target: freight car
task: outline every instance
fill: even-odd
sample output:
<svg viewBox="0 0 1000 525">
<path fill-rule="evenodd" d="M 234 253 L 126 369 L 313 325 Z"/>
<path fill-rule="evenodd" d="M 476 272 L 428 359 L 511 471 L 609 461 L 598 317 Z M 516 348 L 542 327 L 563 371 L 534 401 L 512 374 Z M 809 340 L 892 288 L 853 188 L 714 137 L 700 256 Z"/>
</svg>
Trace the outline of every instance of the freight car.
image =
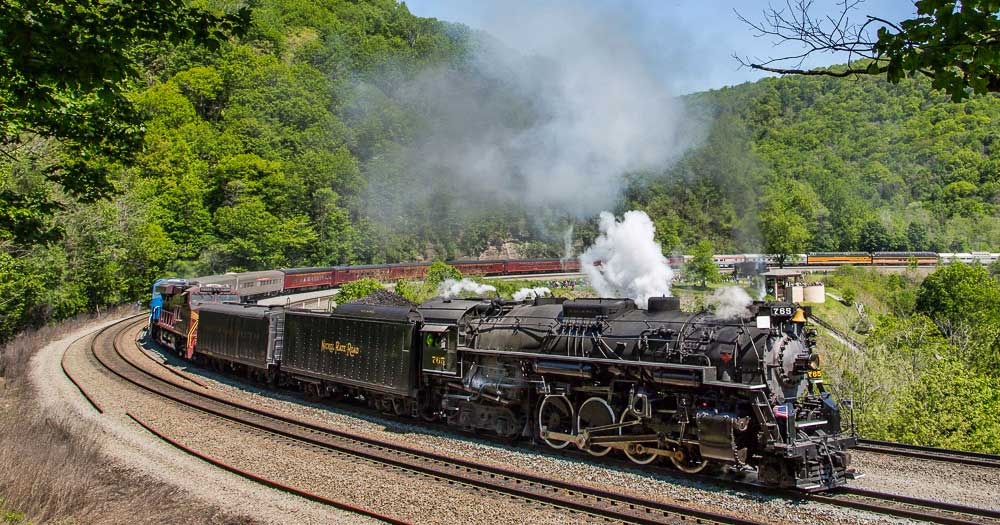
<svg viewBox="0 0 1000 525">
<path fill-rule="evenodd" d="M 205 308 L 213 327 L 225 327 L 207 340 L 212 359 L 230 360 L 243 366 L 279 368 L 278 382 L 300 388 L 314 396 L 358 399 L 394 415 L 440 420 L 461 429 L 491 432 L 504 437 L 535 439 L 559 450 L 572 445 L 599 457 L 616 450 L 641 466 L 663 459 L 689 474 L 721 466 L 757 470 L 760 483 L 811 491 L 838 487 L 854 477 L 848 450 L 856 440 L 842 431 L 839 407 L 824 388 L 817 355 L 813 353 L 815 332 L 806 326 L 807 311 L 789 302 L 755 302 L 743 316 L 725 320 L 707 312 L 683 313 L 676 298 L 652 298 L 646 311 L 627 299 L 592 299 L 568 301 L 552 298 L 518 301 L 475 298 L 453 300 L 437 298 L 413 308 L 344 304 L 331 313 L 286 310 L 283 333 L 262 322 L 263 311 L 228 306 Z M 243 326 L 256 333 L 247 342 L 253 350 L 219 350 L 229 332 Z M 283 341 L 281 354 L 274 354 L 279 336 Z"/>
</svg>

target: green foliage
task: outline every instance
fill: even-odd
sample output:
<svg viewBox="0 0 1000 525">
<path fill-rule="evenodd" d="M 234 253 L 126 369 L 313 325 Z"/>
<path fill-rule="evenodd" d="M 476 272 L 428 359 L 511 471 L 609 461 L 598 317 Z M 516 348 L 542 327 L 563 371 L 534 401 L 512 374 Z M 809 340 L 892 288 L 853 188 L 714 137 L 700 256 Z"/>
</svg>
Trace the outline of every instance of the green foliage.
<svg viewBox="0 0 1000 525">
<path fill-rule="evenodd" d="M 447 279 L 462 280 L 462 273 L 457 269 L 440 261 L 436 261 L 429 266 L 425 279 L 425 282 L 434 287 L 436 287 Z"/>
<path fill-rule="evenodd" d="M 395 284 L 394 291 L 397 294 L 413 302 L 417 303 L 421 302 L 420 290 L 416 283 L 402 279 L 398 279 Z"/>
<path fill-rule="evenodd" d="M 4 511 L 2 505 L 2 500 L 0 500 L 0 524 L 5 525 L 30 525 L 30 523 L 23 514 L 11 511 Z"/>
<path fill-rule="evenodd" d="M 668 249 L 710 238 L 720 253 L 767 252 L 790 254 L 811 251 L 857 251 L 874 248 L 949 252 L 992 251 L 1000 242 L 1000 148 L 995 147 L 995 121 L 1000 118 L 1000 96 L 974 96 L 959 105 L 932 91 L 930 81 L 906 78 L 895 85 L 871 76 L 852 82 L 820 77 L 783 77 L 687 96 L 687 104 L 702 109 L 709 137 L 669 168 L 632 179 L 626 194 L 626 207 L 647 210 Z"/>
<path fill-rule="evenodd" d="M 908 75 L 922 74 L 931 77 L 935 88 L 945 90 L 956 102 L 966 98 L 969 90 L 979 94 L 1000 90 L 1000 50 L 995 37 L 1000 28 L 1000 20 L 997 16 L 998 5 L 992 0 L 963 0 L 958 7 L 954 0 L 919 0 L 914 3 L 917 9 L 917 17 L 900 22 L 897 32 L 881 27 L 874 49 L 877 54 L 888 59 L 888 63 L 881 69 L 877 63 L 871 66 L 873 71 L 884 71 L 889 82 L 898 83 Z"/>
<path fill-rule="evenodd" d="M 952 326 L 956 326 L 964 322 L 984 322 L 1000 317 L 1000 284 L 990 276 L 986 268 L 977 264 L 970 265 L 961 263 L 956 263 L 938 268 L 922 282 L 916 298 L 916 309 L 939 322 Z"/>
<path fill-rule="evenodd" d="M 818 224 L 818 217 L 824 213 L 822 205 L 809 184 L 790 180 L 779 180 L 765 192 L 765 204 L 760 213 L 761 230 L 767 252 L 778 256 L 779 264 L 783 266 L 786 259 L 793 254 L 805 252 L 813 236 L 809 226 Z"/>
<path fill-rule="evenodd" d="M 352 300 L 364 298 L 372 293 L 385 288 L 377 280 L 370 278 L 363 278 L 358 280 L 342 284 L 336 297 L 336 301 L 341 304 L 345 303 Z"/>
<path fill-rule="evenodd" d="M 845 305 L 850 306 L 854 306 L 857 296 L 854 288 L 844 288 L 841 293 L 841 297 Z"/>
<path fill-rule="evenodd" d="M 924 280 L 916 296 L 916 310 L 932 318 L 956 348 L 955 353 L 967 366 L 991 375 L 1000 376 L 1000 307 L 1000 282 L 990 276 L 986 268 L 978 264 L 970 265 L 955 263 L 938 269 Z"/>
<path fill-rule="evenodd" d="M 827 356 L 828 370 L 833 373 L 842 396 L 853 398 L 859 434 L 868 438 L 893 440 L 916 444 L 997 453 L 1000 449 L 1000 396 L 996 377 L 971 369 L 956 356 L 957 349 L 942 335 L 936 325 L 926 316 L 915 315 L 910 317 L 880 316 L 862 351 L 844 350 Z"/>
<path fill-rule="evenodd" d="M 684 269 L 685 277 L 689 280 L 700 281 L 702 287 L 706 287 L 710 283 L 714 283 L 721 282 L 722 278 L 717 266 L 714 261 L 714 251 L 711 241 L 705 240 L 696 244 L 691 250 L 692 260 L 685 265 Z"/>
<path fill-rule="evenodd" d="M 107 195 L 112 191 L 106 166 L 94 159 L 125 160 L 142 147 L 141 117 L 126 94 L 139 75 L 136 47 L 156 42 L 181 43 L 191 41 L 199 45 L 218 48 L 229 34 L 239 33 L 247 25 L 249 10 L 245 8 L 232 15 L 222 15 L 191 6 L 180 0 L 163 0 L 130 4 L 93 1 L 28 2 L 15 0 L 5 3 L 0 13 L 4 44 L 0 49 L 0 143 L 7 145 L 19 142 L 25 133 L 58 140 L 66 148 L 66 156 L 49 166 L 45 174 L 75 195 L 91 199 Z"/>
<path fill-rule="evenodd" d="M 997 377 L 978 374 L 957 358 L 945 357 L 931 360 L 920 375 L 920 381 L 906 390 L 896 403 L 897 409 L 886 424 L 885 433 L 893 439 L 908 443 L 963 450 L 992 453 L 1000 452 L 1000 381 Z"/>
</svg>

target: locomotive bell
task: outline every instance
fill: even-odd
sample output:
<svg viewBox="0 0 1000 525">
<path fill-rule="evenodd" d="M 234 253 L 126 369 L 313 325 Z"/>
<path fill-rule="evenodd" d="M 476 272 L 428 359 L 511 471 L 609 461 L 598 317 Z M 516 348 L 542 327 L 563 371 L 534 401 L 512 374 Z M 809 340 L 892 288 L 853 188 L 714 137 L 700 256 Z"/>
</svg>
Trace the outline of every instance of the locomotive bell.
<svg viewBox="0 0 1000 525">
<path fill-rule="evenodd" d="M 791 322 L 796 323 L 805 323 L 806 320 L 803 308 L 798 308 L 794 316 L 792 317 Z"/>
</svg>

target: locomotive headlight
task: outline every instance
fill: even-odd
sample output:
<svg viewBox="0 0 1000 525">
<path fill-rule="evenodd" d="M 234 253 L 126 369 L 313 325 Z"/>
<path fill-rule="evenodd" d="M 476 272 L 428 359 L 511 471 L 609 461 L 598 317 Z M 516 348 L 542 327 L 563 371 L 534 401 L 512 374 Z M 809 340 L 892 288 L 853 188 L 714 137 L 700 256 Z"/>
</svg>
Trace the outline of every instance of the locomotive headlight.
<svg viewBox="0 0 1000 525">
<path fill-rule="evenodd" d="M 800 375 L 805 374 L 811 371 L 816 371 L 820 369 L 820 359 L 817 354 L 809 353 L 800 353 L 795 357 L 792 369 L 792 372 Z"/>
</svg>

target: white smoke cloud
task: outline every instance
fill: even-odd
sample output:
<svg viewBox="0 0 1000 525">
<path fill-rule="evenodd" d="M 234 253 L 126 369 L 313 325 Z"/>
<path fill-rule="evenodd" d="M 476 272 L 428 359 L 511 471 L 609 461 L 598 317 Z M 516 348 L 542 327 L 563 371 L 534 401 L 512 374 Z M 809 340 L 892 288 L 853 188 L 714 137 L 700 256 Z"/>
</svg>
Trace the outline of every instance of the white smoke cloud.
<svg viewBox="0 0 1000 525">
<path fill-rule="evenodd" d="M 459 281 L 452 279 L 448 279 L 441 283 L 438 289 L 438 295 L 448 299 L 466 293 L 470 295 L 481 296 L 491 292 L 497 292 L 494 286 L 478 283 L 466 278 Z"/>
<path fill-rule="evenodd" d="M 573 241 L 574 225 L 571 223 L 563 235 L 563 253 L 561 260 L 562 264 L 565 269 L 565 262 L 569 260 L 573 257 Z"/>
<path fill-rule="evenodd" d="M 535 287 L 531 288 L 522 288 L 513 294 L 513 300 L 518 301 L 551 295 L 551 290 L 546 287 Z"/>
<path fill-rule="evenodd" d="M 631 297 L 640 308 L 646 308 L 649 297 L 669 296 L 673 273 L 659 243 L 655 242 L 655 228 L 651 219 L 643 211 L 628 211 L 619 223 L 611 213 L 601 212 L 599 225 L 600 235 L 595 241 L 580 257 L 581 266 L 596 291 L 603 297 Z M 596 261 L 602 262 L 600 267 L 593 266 Z"/>
<path fill-rule="evenodd" d="M 733 319 L 748 316 L 750 312 L 748 308 L 752 304 L 752 300 L 748 293 L 742 288 L 737 286 L 718 287 L 707 299 L 706 303 L 714 308 L 715 315 L 720 318 L 725 319 Z"/>
<path fill-rule="evenodd" d="M 416 208 L 411 202 L 427 202 L 475 213 L 485 206 L 510 203 L 533 210 L 555 210 L 586 219 L 617 204 L 628 173 L 666 168 L 685 151 L 700 142 L 704 134 L 663 77 L 661 65 L 654 62 L 635 34 L 636 13 L 630 10 L 602 8 L 567 0 L 559 0 L 542 4 L 527 1 L 498 2 L 484 34 L 474 34 L 475 48 L 461 66 L 429 70 L 388 95 L 421 115 L 423 124 L 414 138 L 418 142 L 404 159 L 372 162 L 393 174 L 401 173 L 410 179 L 398 187 L 384 187 L 377 173 L 369 179 L 370 202 L 382 220 L 398 221 Z M 441 202 L 439 187 L 459 194 L 457 199 Z M 680 59 L 688 49 L 656 50 L 656 54 L 673 53 Z M 517 52 L 501 42 L 531 43 Z"/>
</svg>

